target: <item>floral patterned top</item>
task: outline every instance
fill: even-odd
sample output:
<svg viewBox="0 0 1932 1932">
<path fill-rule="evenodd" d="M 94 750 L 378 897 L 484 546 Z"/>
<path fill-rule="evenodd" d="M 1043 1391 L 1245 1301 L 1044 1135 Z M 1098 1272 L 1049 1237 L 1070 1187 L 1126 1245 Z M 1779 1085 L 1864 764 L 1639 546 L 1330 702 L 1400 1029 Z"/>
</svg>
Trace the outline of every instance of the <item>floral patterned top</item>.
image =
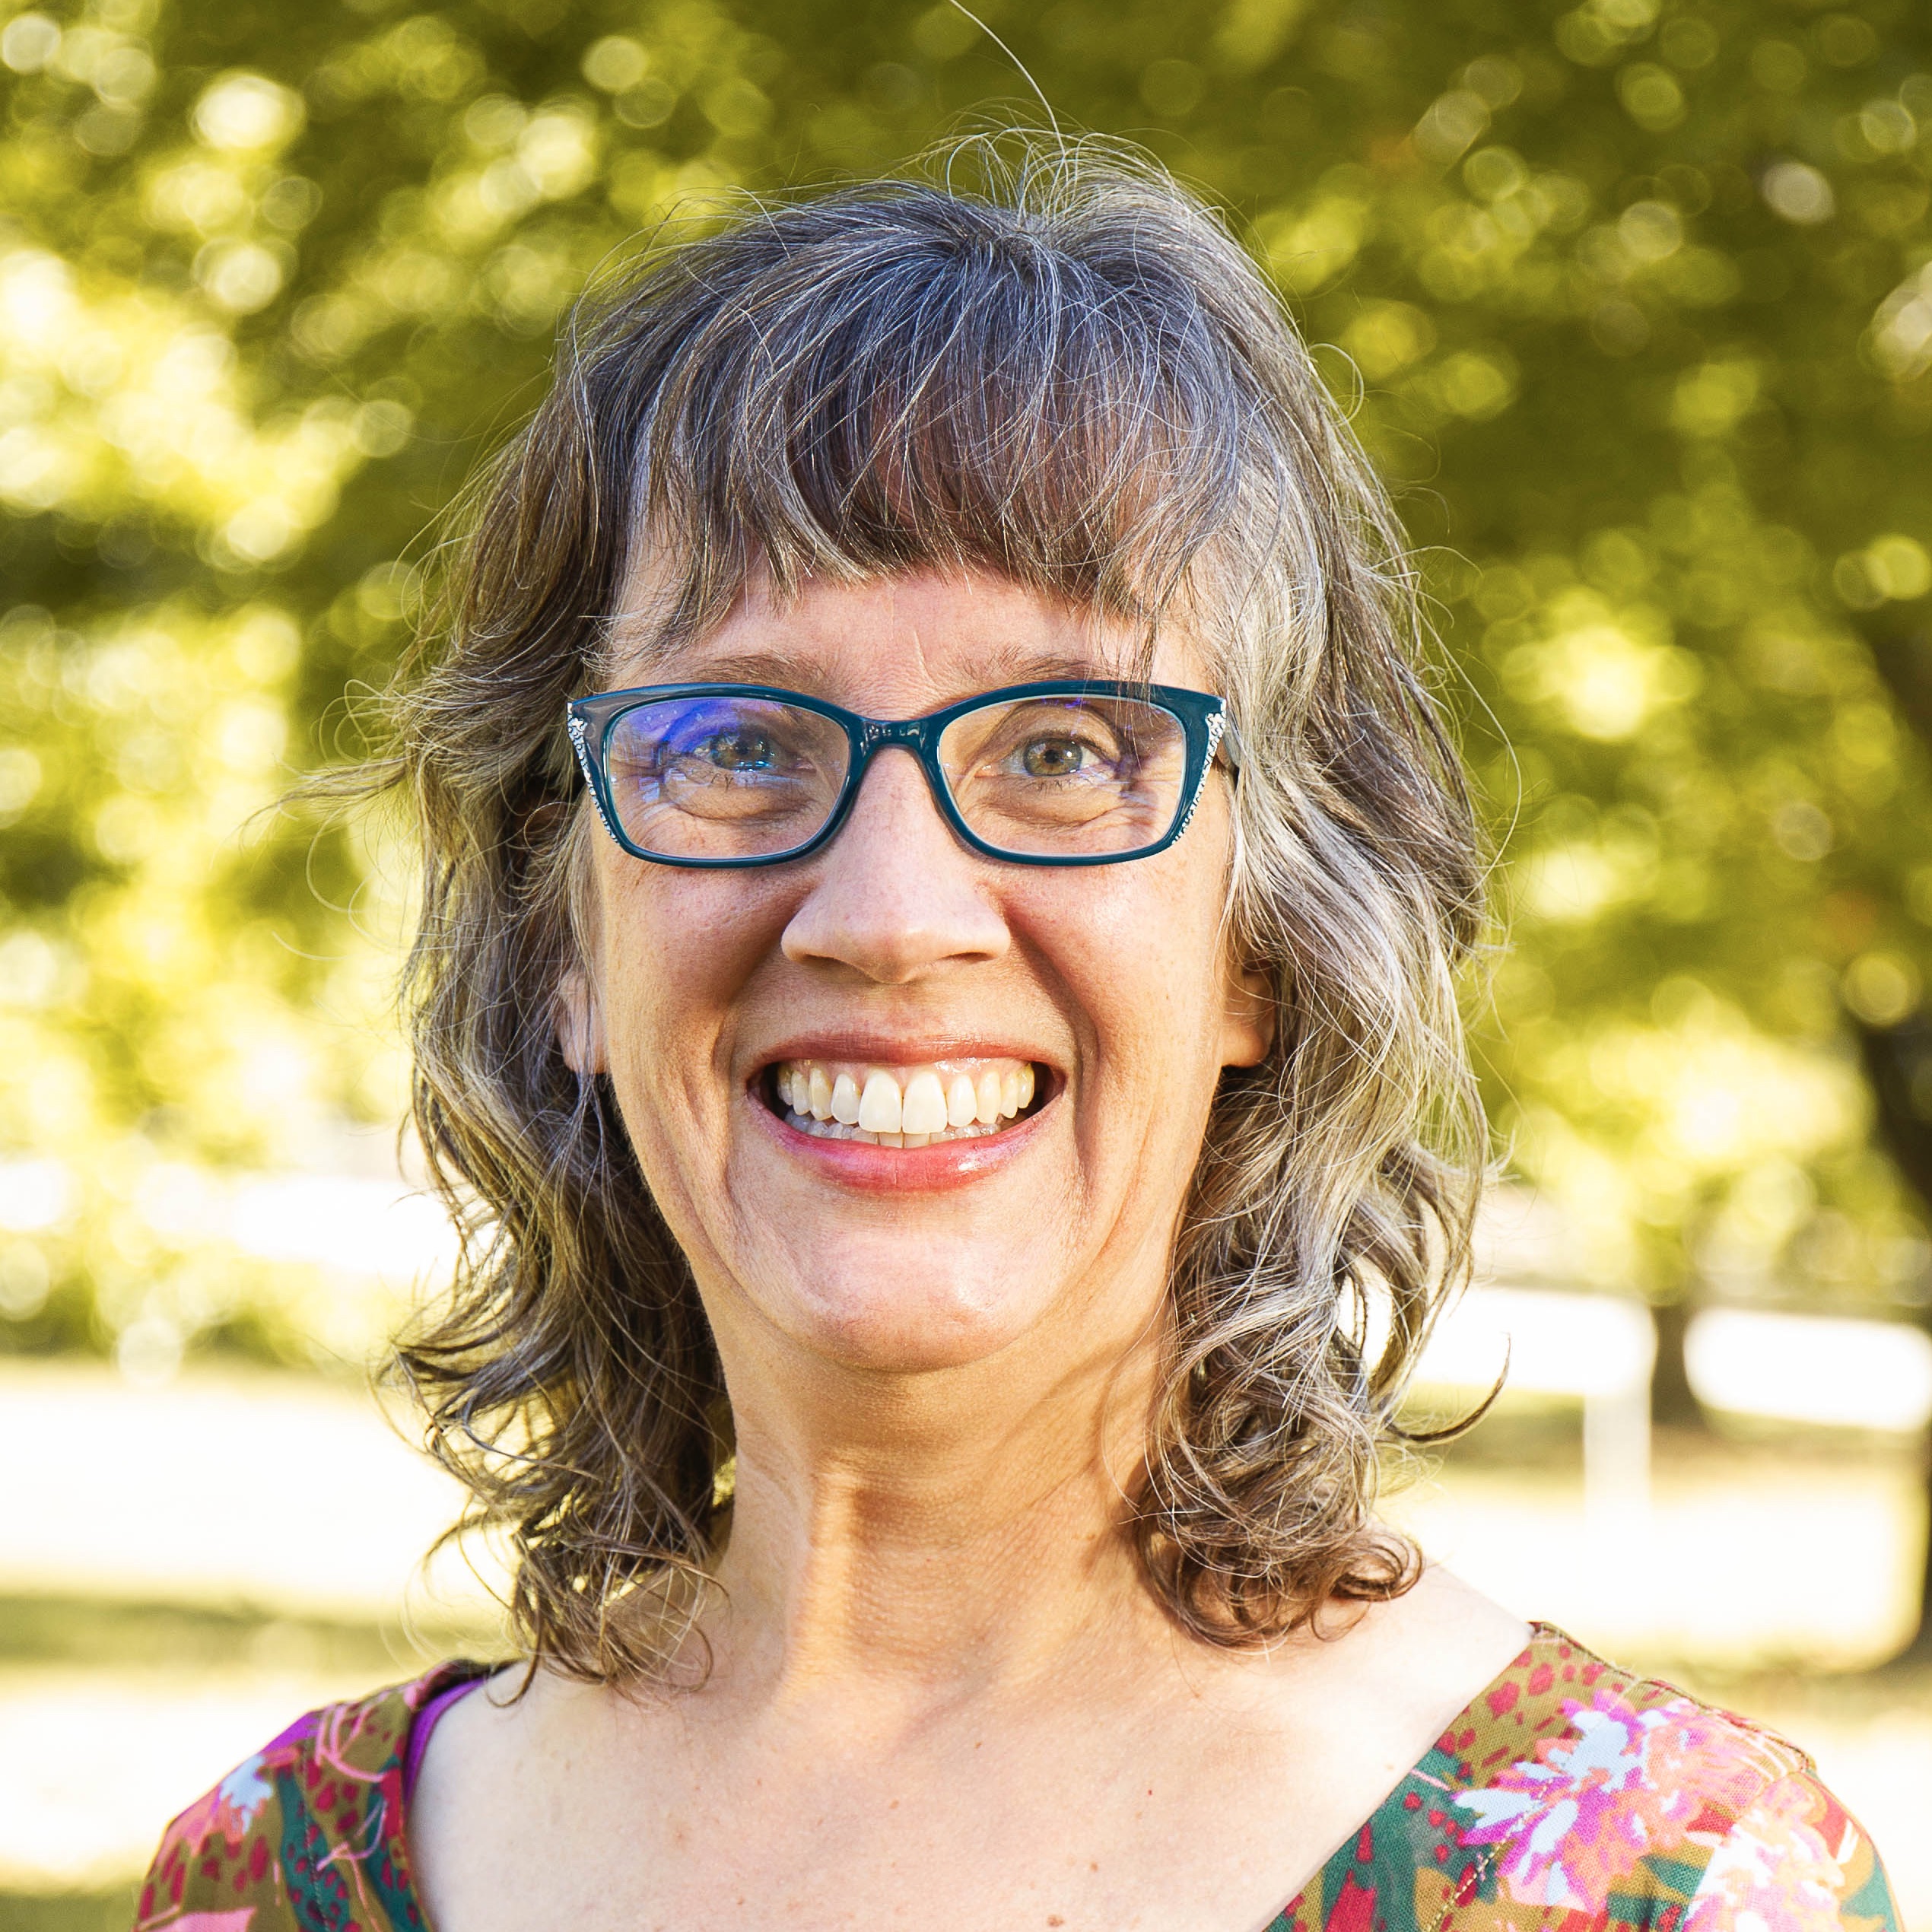
<svg viewBox="0 0 1932 1932">
<path fill-rule="evenodd" d="M 1551 1626 L 1539 1624 L 1524 1653 L 1475 1700 L 1266 1932 L 1897 1932 L 1898 1911 L 1874 1848 L 1796 1748 L 1772 1733 L 1604 1662 Z M 410 1732 L 418 1711 L 481 1667 L 457 1663 L 408 1685 L 311 1713 L 240 1766 L 170 1825 L 141 1893 L 135 1932 L 421 1932 L 427 1921 L 412 1886 L 402 1814 Z"/>
</svg>

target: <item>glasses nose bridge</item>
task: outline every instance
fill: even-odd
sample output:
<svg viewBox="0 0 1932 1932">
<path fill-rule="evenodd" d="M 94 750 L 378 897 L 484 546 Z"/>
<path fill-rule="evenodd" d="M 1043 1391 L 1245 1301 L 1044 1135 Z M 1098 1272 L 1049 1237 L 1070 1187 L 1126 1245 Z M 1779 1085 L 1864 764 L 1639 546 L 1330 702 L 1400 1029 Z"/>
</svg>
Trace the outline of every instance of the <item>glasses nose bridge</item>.
<svg viewBox="0 0 1932 1932">
<path fill-rule="evenodd" d="M 892 745 L 899 745 L 919 754 L 923 751 L 928 737 L 929 722 L 924 720 L 885 720 L 866 718 L 860 720 L 863 748 L 867 755 Z"/>
<path fill-rule="evenodd" d="M 920 719 L 893 720 L 863 718 L 859 720 L 860 743 L 852 782 L 855 793 L 878 752 L 895 748 L 906 750 L 921 767 L 930 786 L 942 786 L 934 752 L 934 737 L 930 720 Z"/>
<path fill-rule="evenodd" d="M 908 752 L 921 771 L 932 806 L 952 830 L 945 778 L 938 765 L 933 722 L 927 718 L 894 720 L 859 718 L 859 748 L 850 779 L 847 809 L 839 815 L 841 822 L 855 805 L 877 753 L 896 748 Z"/>
</svg>

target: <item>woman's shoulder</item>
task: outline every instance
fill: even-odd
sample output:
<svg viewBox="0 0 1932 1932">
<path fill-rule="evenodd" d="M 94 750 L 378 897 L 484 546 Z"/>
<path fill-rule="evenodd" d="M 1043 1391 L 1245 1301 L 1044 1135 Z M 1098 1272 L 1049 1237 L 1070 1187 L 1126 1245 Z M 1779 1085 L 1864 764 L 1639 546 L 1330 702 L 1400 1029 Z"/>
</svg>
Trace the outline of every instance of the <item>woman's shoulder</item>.
<svg viewBox="0 0 1932 1932">
<path fill-rule="evenodd" d="M 308 1712 L 231 1772 L 168 1826 L 140 1894 L 134 1932 L 312 1932 L 311 1928 L 359 1924 L 368 1932 L 420 1932 L 424 1923 L 408 1880 L 402 1814 L 406 1765 L 415 1715 L 442 1692 L 483 1673 L 488 1667 L 461 1661 L 444 1663 L 417 1679 Z"/>
<path fill-rule="evenodd" d="M 1608 1662 L 1551 1626 L 1538 1625 L 1523 1653 L 1465 1711 L 1284 1921 L 1295 1932 L 1380 1924 L 1470 1932 L 1546 1925 L 1622 1932 L 1743 1932 L 1752 1926 L 1898 1932 L 1898 1913 L 1875 1848 L 1797 1746 L 1756 1723 Z"/>
</svg>

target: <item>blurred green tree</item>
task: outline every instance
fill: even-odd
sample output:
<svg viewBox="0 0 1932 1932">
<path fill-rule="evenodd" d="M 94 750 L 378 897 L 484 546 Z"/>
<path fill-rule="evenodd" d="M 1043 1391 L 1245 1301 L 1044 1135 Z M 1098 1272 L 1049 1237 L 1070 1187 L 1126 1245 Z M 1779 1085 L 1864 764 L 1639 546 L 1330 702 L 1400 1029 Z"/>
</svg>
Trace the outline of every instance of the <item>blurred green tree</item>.
<svg viewBox="0 0 1932 1932">
<path fill-rule="evenodd" d="M 1927 745 L 1931 742 L 1932 16 L 1905 0 L 1061 0 L 983 6 L 1066 123 L 1140 139 L 1223 207 L 1275 275 L 1403 504 L 1437 602 L 1458 710 L 1498 834 L 1510 935 L 1478 1032 L 1509 1158 L 1576 1231 L 1573 1271 L 1680 1311 L 1690 1292 L 1917 1307 L 1928 1291 L 1922 1148 L 1932 1114 L 1932 1035 L 1921 1014 L 1932 933 Z M 383 681 L 412 617 L 427 520 L 539 392 L 559 317 L 589 278 L 662 222 L 728 192 L 889 169 L 985 103 L 1028 98 L 1002 51 L 949 5 L 819 0 L 365 0 L 303 8 L 281 0 L 52 2 L 6 14 L 0 240 L 0 1139 L 17 1153 L 0 1187 L 0 1330 L 21 1347 L 109 1340 L 136 1322 L 233 1331 L 269 1289 L 208 1260 L 208 1171 L 312 1159 L 331 1121 L 392 1114 L 397 1069 L 370 1023 L 384 960 L 354 926 L 389 902 L 367 837 L 251 819 L 296 771 L 337 752 L 344 696 Z"/>
</svg>

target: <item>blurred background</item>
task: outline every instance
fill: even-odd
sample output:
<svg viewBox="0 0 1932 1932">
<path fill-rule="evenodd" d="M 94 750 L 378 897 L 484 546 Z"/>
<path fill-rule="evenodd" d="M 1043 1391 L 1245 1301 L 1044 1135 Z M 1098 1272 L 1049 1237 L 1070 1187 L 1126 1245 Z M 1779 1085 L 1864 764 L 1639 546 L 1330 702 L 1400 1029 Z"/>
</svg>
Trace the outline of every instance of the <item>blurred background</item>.
<svg viewBox="0 0 1932 1932">
<path fill-rule="evenodd" d="M 1514 1352 L 1512 1390 L 1473 1436 L 1408 1477 L 1393 1511 L 1507 1601 L 1794 1733 L 1877 1834 L 1916 1932 L 1932 1930 L 1932 1637 L 1924 1616 L 1932 1279 L 1932 12 L 1901 0 L 978 0 L 1064 122 L 1141 141 L 1216 204 L 1268 267 L 1398 498 L 1429 581 L 1454 710 L 1501 854 L 1495 888 L 1509 942 L 1471 999 L 1506 1180 L 1483 1230 L 1483 1283 L 1434 1348 L 1418 1407 L 1443 1414 Z M 329 827 L 275 809 L 293 779 L 361 748 L 367 707 L 409 633 L 437 510 L 535 401 L 570 300 L 667 217 L 704 218 L 734 192 L 892 169 L 971 114 L 1038 111 L 1001 49 L 952 8 L 907 0 L 158 0 L 0 1 L 0 1926 L 115 1926 L 162 1820 L 302 1708 L 494 1640 L 488 1552 L 417 1564 L 457 1501 L 367 1390 L 383 1334 L 449 1257 L 439 1215 L 412 1194 L 389 983 L 409 903 L 407 850 L 380 818 Z"/>
</svg>

